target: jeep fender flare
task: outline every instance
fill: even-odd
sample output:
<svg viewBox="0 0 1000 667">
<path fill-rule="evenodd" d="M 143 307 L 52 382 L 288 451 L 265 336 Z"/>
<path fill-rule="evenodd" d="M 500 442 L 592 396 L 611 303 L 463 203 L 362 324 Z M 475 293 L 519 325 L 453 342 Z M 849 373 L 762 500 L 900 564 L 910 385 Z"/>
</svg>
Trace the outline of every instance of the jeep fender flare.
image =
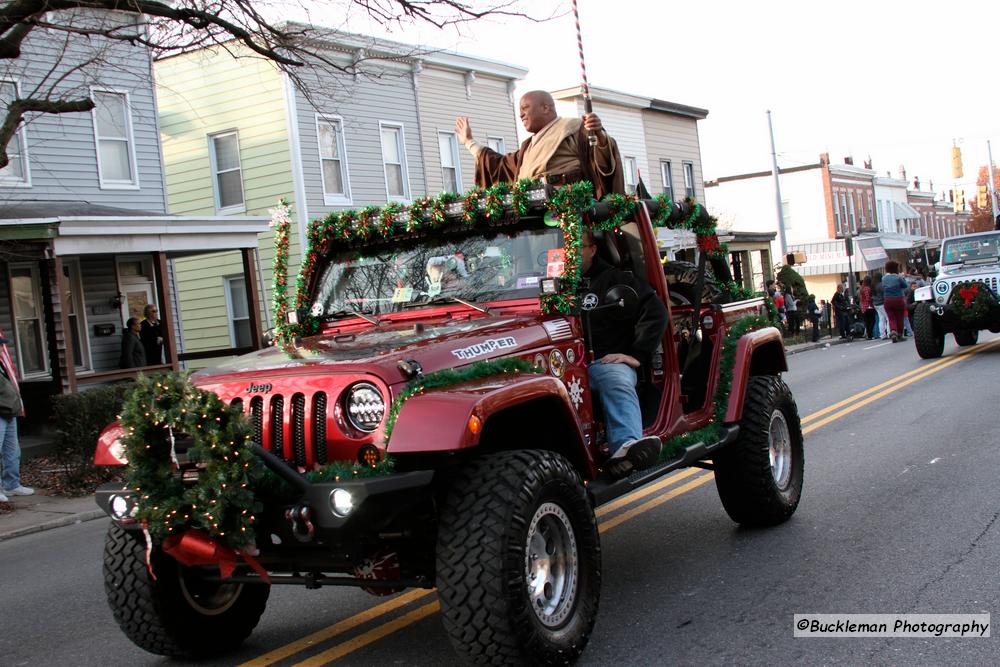
<svg viewBox="0 0 1000 667">
<path fill-rule="evenodd" d="M 447 389 L 419 394 L 407 400 L 399 412 L 387 450 L 389 454 L 456 451 L 476 447 L 491 418 L 507 410 L 532 403 L 545 402 L 546 416 L 568 430 L 567 434 L 573 443 L 569 458 L 578 466 L 585 477 L 596 475 L 596 465 L 591 454 L 585 445 L 586 439 L 566 386 L 559 378 L 537 375 L 517 379 L 499 386 L 481 384 L 451 387 Z M 469 428 L 470 420 L 474 415 L 483 427 L 476 432 Z"/>
<path fill-rule="evenodd" d="M 743 335 L 737 342 L 732 374 L 732 383 L 725 415 L 724 423 L 735 423 L 741 420 L 749 377 L 757 375 L 775 375 L 788 370 L 781 332 L 776 327 L 767 327 Z"/>
</svg>

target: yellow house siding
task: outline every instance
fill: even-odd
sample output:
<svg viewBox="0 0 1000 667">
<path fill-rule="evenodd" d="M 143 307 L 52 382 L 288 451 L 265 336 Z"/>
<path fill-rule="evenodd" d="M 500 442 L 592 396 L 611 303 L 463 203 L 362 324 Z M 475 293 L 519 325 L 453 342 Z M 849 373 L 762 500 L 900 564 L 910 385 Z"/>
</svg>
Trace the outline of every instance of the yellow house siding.
<svg viewBox="0 0 1000 667">
<path fill-rule="evenodd" d="M 506 80 L 479 74 L 471 85 L 471 97 L 467 96 L 465 75 L 461 73 L 425 66 L 418 79 L 418 94 L 421 128 L 421 137 L 425 158 L 427 186 L 429 194 L 438 194 L 443 188 L 442 164 L 438 140 L 439 133 L 453 133 L 456 115 L 469 116 L 475 140 L 485 145 L 488 137 L 503 137 L 508 153 L 518 148 L 515 110 L 508 94 Z M 471 153 L 459 144 L 462 190 L 474 186 L 475 165 Z"/>
<path fill-rule="evenodd" d="M 285 107 L 285 86 L 283 77 L 272 64 L 256 58 L 235 58 L 223 50 L 207 50 L 156 62 L 156 78 L 170 212 L 182 215 L 216 215 L 214 180 L 209 153 L 209 135 L 234 129 L 238 134 L 246 215 L 266 215 L 281 197 L 293 201 L 292 167 Z M 227 252 L 175 261 L 186 351 L 196 351 L 230 347 L 231 343 L 224 279 L 244 273 L 240 252 Z M 262 303 L 257 304 L 265 314 L 263 299 L 270 303 L 271 265 L 273 258 L 273 234 L 261 234 L 259 252 Z M 296 267 L 300 258 L 298 240 L 295 236 L 289 266 Z M 200 361 L 192 367 L 207 365 Z"/>
<path fill-rule="evenodd" d="M 670 160 L 672 169 L 674 198 L 680 200 L 684 195 L 683 161 L 693 163 L 695 194 L 697 201 L 704 202 L 703 174 L 701 160 L 697 120 L 655 111 L 642 111 L 650 166 L 649 179 L 645 179 L 651 192 L 657 194 L 665 191 L 660 166 L 660 160 Z"/>
</svg>

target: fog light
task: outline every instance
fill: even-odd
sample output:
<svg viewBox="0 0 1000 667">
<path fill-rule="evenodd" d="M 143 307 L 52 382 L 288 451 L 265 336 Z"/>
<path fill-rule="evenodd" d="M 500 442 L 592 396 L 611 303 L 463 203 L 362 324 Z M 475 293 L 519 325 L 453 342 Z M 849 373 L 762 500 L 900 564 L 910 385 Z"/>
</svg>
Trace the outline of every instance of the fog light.
<svg viewBox="0 0 1000 667">
<path fill-rule="evenodd" d="M 352 494 L 348 490 L 338 488 L 333 490 L 330 494 L 330 503 L 331 509 L 335 515 L 341 518 L 345 518 L 353 511 L 354 507 Z"/>
<path fill-rule="evenodd" d="M 111 495 L 109 504 L 112 514 L 115 519 L 120 521 L 129 517 L 131 510 L 131 504 L 127 497 L 119 495 Z"/>
</svg>

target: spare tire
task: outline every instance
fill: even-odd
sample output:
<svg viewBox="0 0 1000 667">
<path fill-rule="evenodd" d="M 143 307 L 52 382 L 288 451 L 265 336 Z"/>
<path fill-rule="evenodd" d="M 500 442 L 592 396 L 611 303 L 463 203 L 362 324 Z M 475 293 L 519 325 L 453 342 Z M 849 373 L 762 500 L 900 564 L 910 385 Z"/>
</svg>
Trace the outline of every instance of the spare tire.
<svg viewBox="0 0 1000 667">
<path fill-rule="evenodd" d="M 692 304 L 697 301 L 695 290 L 698 277 L 698 268 L 696 264 L 685 261 L 668 261 L 662 265 L 673 305 L 685 305 Z M 710 266 L 706 265 L 704 282 L 701 301 L 711 303 L 723 303 L 727 301 L 728 294 L 721 287 Z"/>
</svg>

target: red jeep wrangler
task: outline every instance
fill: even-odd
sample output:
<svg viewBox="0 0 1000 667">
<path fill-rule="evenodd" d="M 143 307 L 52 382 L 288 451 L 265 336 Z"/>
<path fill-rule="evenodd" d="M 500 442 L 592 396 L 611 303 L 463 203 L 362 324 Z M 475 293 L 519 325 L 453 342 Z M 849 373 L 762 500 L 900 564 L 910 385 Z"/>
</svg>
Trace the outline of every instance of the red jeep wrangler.
<svg viewBox="0 0 1000 667">
<path fill-rule="evenodd" d="M 670 226 L 707 220 L 699 206 L 645 200 L 596 237 L 602 258 L 643 278 L 668 307 L 671 323 L 638 388 L 646 435 L 659 435 L 666 446 L 658 464 L 616 481 L 604 472 L 603 429 L 588 385 L 586 323 L 576 301 L 580 270 L 571 261 L 580 244 L 580 225 L 545 214 L 546 191 L 536 191 L 521 216 L 509 210 L 472 225 L 454 206 L 439 224 L 347 239 L 328 238 L 307 273 L 297 318 L 314 326 L 310 334 L 192 375 L 192 382 L 246 413 L 267 466 L 296 488 L 297 501 L 278 503 L 265 499 L 256 526 L 256 569 L 241 563 L 224 579 L 216 568 L 181 565 L 146 538 L 134 518 L 136 492 L 109 484 L 96 498 L 111 517 L 104 567 L 108 597 L 118 623 L 133 642 L 154 653 L 197 658 L 234 648 L 253 630 L 263 612 L 271 584 L 351 585 L 382 595 L 410 587 L 437 588 L 444 625 L 455 648 L 466 660 L 487 663 L 571 663 L 582 653 L 595 624 L 601 585 L 601 547 L 594 509 L 684 466 L 713 469 L 722 505 L 733 520 L 744 525 L 772 525 L 787 520 L 797 508 L 803 482 L 803 443 L 797 407 L 780 374 L 787 369 L 781 337 L 767 322 L 763 298 L 731 302 L 709 290 L 705 256 L 686 279 L 664 274 L 652 221 Z M 376 462 L 387 455 L 395 462 L 391 475 L 310 483 L 299 473 L 337 460 Z M 97 462 L 125 464 L 118 441 L 122 430 L 112 424 L 98 442 Z M 615 207 L 599 204 L 578 213 L 584 226 L 600 229 Z M 187 484 L 200 473 L 181 459 L 175 473 Z M 531 362 L 527 372 L 512 372 L 500 362 L 515 359 Z M 607 307 L 631 307 L 625 294 Z M 452 382 L 420 383 L 445 376 Z"/>
</svg>

